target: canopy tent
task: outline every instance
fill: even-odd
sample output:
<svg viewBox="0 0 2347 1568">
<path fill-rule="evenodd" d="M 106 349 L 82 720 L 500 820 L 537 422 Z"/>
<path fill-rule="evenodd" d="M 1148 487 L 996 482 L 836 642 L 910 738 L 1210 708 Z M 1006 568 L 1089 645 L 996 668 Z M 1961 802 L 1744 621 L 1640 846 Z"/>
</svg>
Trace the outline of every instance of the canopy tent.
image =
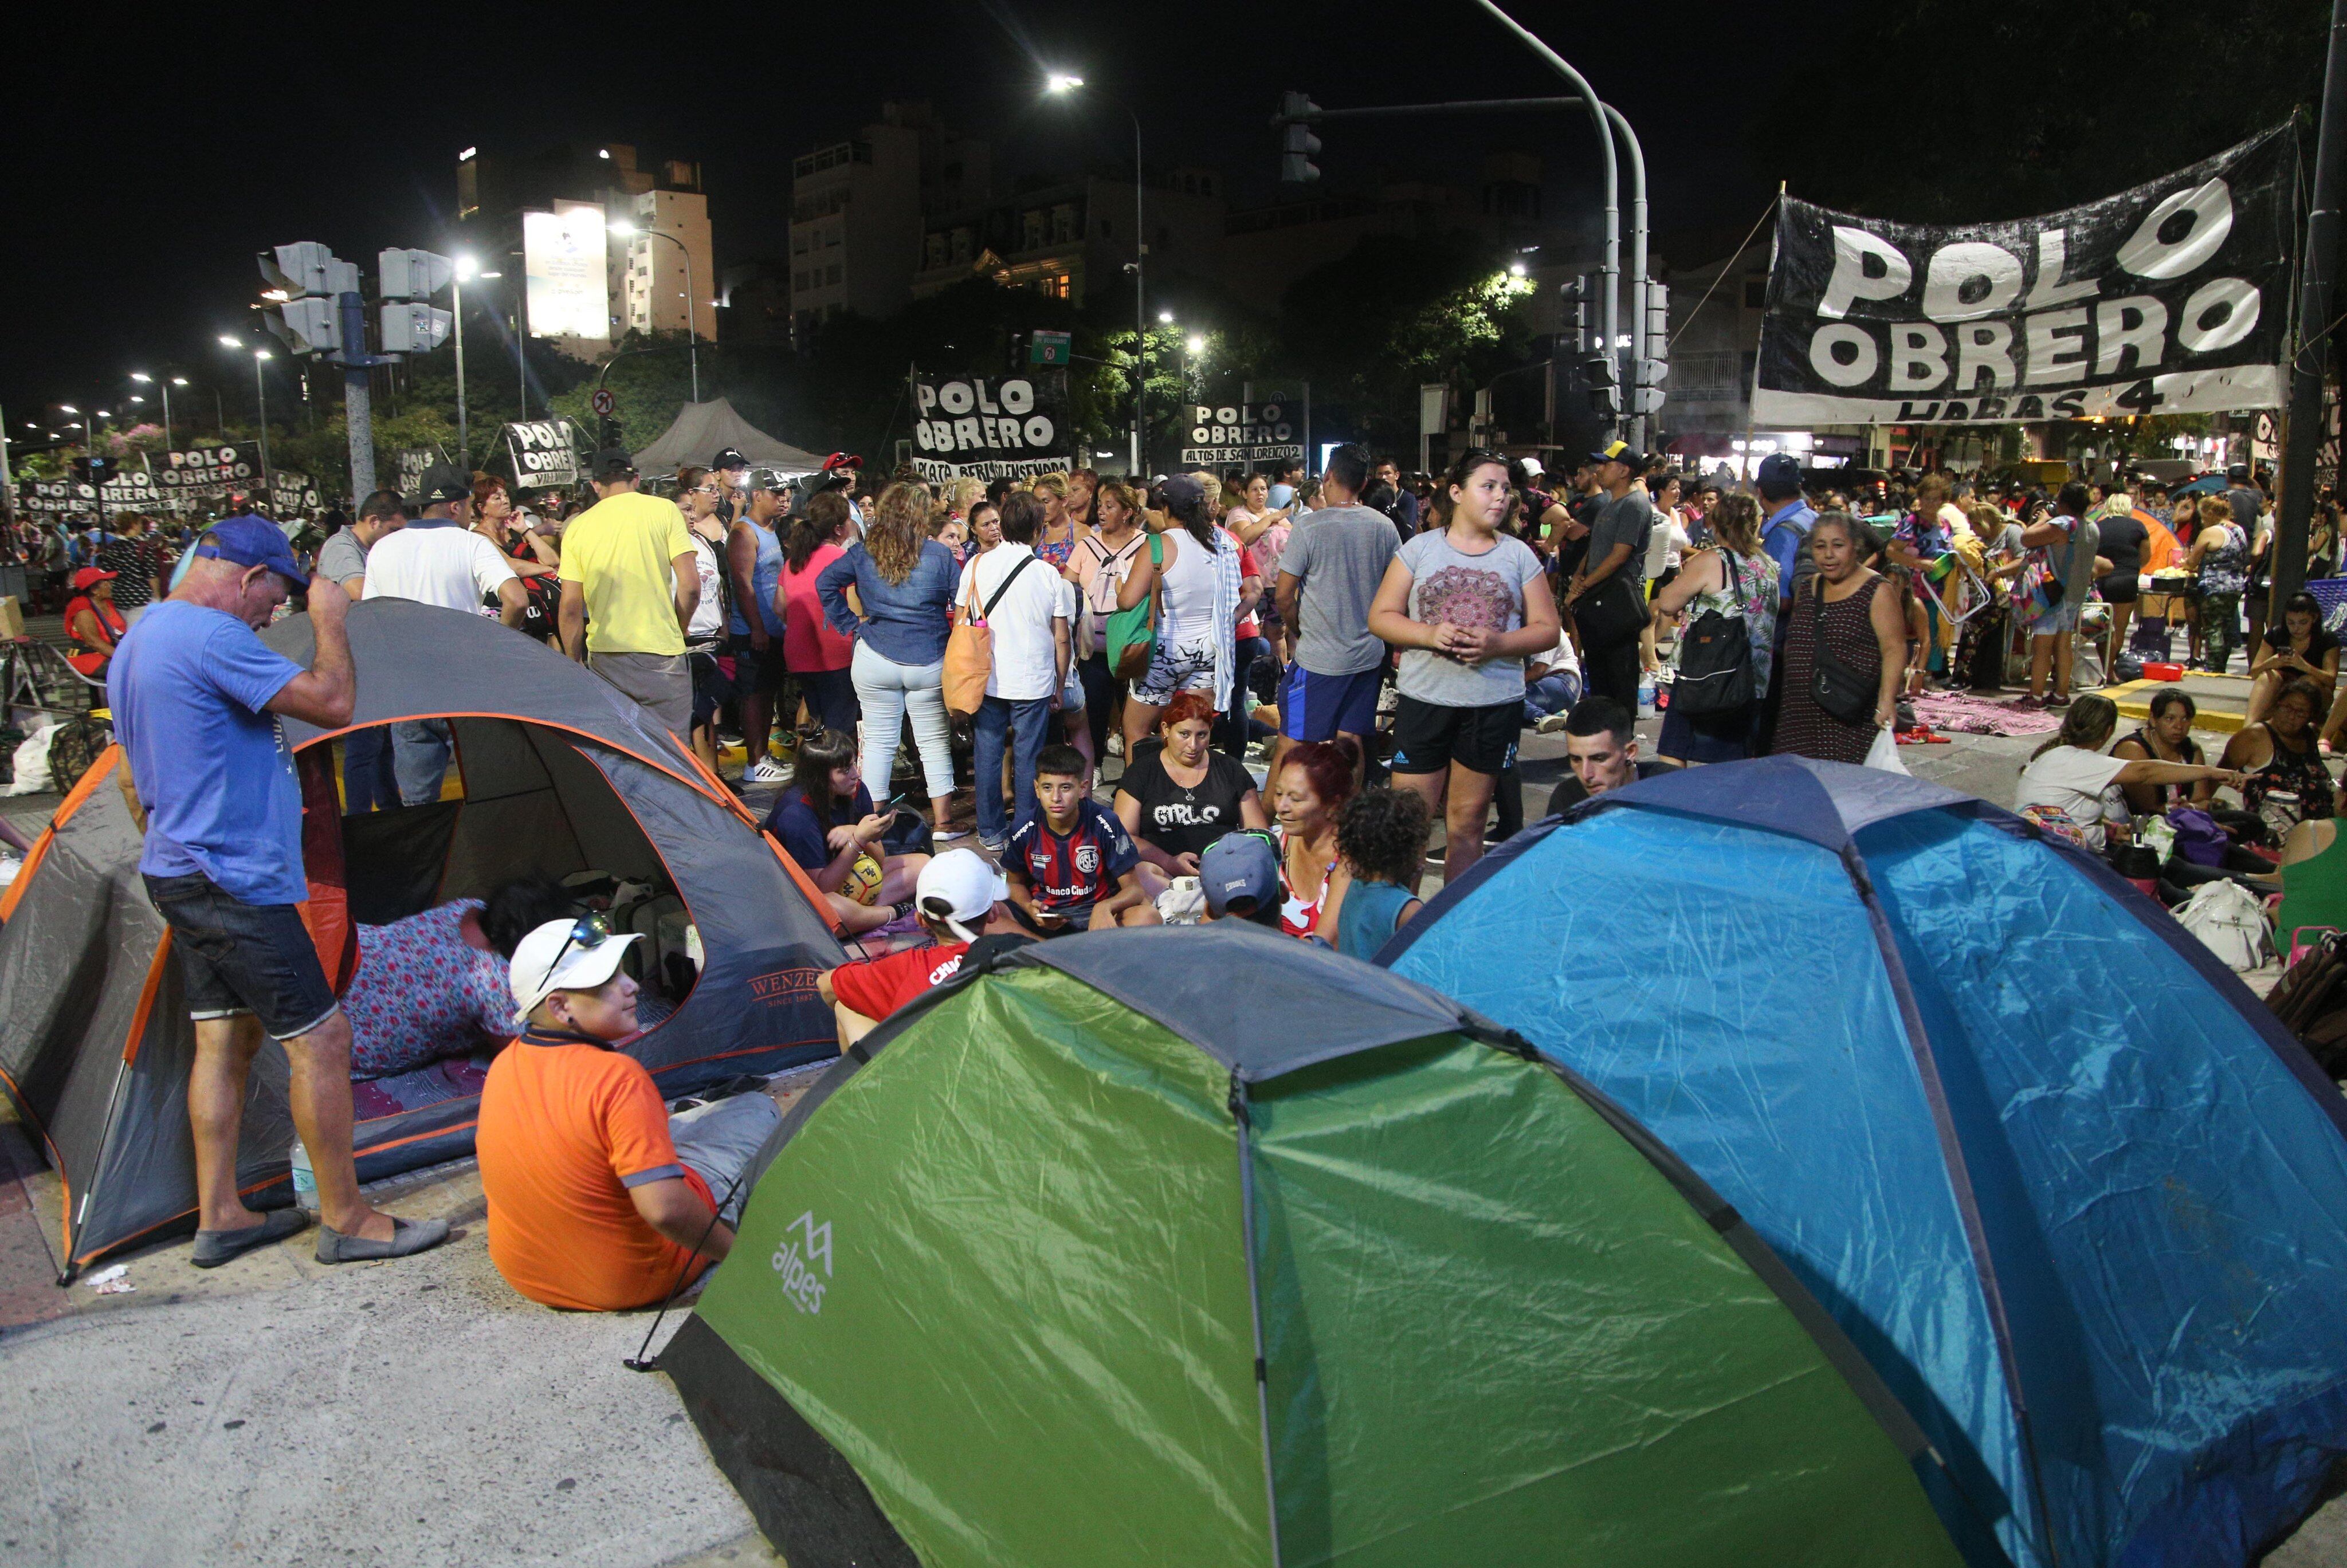
<svg viewBox="0 0 2347 1568">
<path fill-rule="evenodd" d="M 2031 1568 L 2249 1563 L 2301 1521 L 2347 1448 L 2347 1120 L 2338 1091 L 2212 954 L 2094 857 L 1986 804 L 1903 775 L 1784 756 L 1673 773 L 1601 797 L 1521 835 L 1447 889 L 1379 960 L 1520 1032 L 1637 1116 L 1753 1224 L 1865 1354 L 1948 1463 L 1927 1481 L 1951 1530 L 1985 1519 L 1996 1541 L 1971 1543 L 1971 1560 Z"/>
<path fill-rule="evenodd" d="M 1236 924 L 1084 935 L 997 954 L 891 1016 L 795 1106 L 764 1152 L 735 1247 L 661 1358 L 714 1455 L 792 1568 L 918 1563 L 938 1568 L 1302 1563 L 1947 1564 L 1959 1562 L 1915 1477 L 1922 1439 L 1822 1311 L 1717 1196 L 1611 1103 L 1439 996 L 1332 952 Z"/>
<path fill-rule="evenodd" d="M 685 403 L 669 429 L 646 448 L 633 455 L 638 471 L 648 476 L 668 475 L 685 466 L 707 466 L 717 453 L 730 447 L 742 453 L 753 466 L 775 470 L 788 478 L 819 471 L 824 459 L 767 435 L 744 420 L 722 396 L 705 403 Z"/>
<path fill-rule="evenodd" d="M 376 925 L 529 873 L 560 876 L 592 870 L 637 879 L 681 901 L 706 958 L 672 1011 L 628 1045 L 668 1095 L 835 1054 L 835 1025 L 815 992 L 818 975 L 843 957 L 808 885 L 733 797 L 640 707 L 581 667 L 488 620 L 396 599 L 354 605 L 348 625 L 360 684 L 353 728 L 420 717 L 448 720 L 455 742 L 456 799 L 342 818 L 337 797 L 339 736 L 283 718 L 304 787 L 305 921 L 338 988 L 354 967 L 356 921 Z M 59 810 L 0 907 L 0 1081 L 43 1139 L 70 1193 L 63 1252 L 69 1272 L 100 1255 L 193 1224 L 193 1158 L 184 1100 L 193 1038 L 166 930 L 136 870 L 141 843 L 116 786 L 119 748 L 110 750 Z M 427 1070 L 361 1086 L 354 1143 L 363 1181 L 471 1153 L 478 1081 Z M 290 1201 L 284 1055 L 272 1044 L 257 1066 L 239 1154 L 240 1184 L 260 1204 Z M 313 655 L 310 621 L 298 616 L 270 629 L 263 640 L 301 663 Z"/>
</svg>

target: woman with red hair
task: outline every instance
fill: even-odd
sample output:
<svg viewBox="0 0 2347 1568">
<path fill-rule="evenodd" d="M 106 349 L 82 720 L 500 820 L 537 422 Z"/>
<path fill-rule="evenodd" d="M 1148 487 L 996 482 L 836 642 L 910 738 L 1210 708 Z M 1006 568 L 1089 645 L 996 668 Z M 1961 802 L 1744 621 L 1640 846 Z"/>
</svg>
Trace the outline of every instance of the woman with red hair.
<svg viewBox="0 0 2347 1568">
<path fill-rule="evenodd" d="M 1338 861 L 1337 818 L 1341 808 L 1357 791 L 1362 759 L 1358 745 L 1342 733 L 1335 741 L 1294 744 L 1284 753 L 1269 779 L 1284 896 L 1280 926 L 1285 933 L 1300 938 L 1316 934 L 1331 876 Z M 1323 934 L 1334 945 L 1334 928 Z"/>
<path fill-rule="evenodd" d="M 1198 875 L 1200 856 L 1213 841 L 1237 828 L 1266 829 L 1268 821 L 1252 776 L 1238 761 L 1209 746 L 1216 714 L 1211 693 L 1186 690 L 1176 693 L 1158 717 L 1158 740 L 1142 743 L 1119 782 L 1113 806 L 1142 857 L 1134 872 L 1152 906 L 1174 877 Z"/>
</svg>

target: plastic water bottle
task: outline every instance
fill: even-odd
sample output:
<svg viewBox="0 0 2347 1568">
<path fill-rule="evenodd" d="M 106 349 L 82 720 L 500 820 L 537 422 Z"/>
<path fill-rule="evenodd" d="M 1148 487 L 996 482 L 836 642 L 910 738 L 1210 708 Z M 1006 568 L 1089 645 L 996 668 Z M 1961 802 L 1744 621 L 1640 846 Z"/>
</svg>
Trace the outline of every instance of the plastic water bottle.
<svg viewBox="0 0 2347 1568">
<path fill-rule="evenodd" d="M 311 1162 L 305 1147 L 297 1135 L 292 1143 L 291 1153 L 292 1173 L 296 1205 L 314 1211 L 318 1206 L 317 1188 Z"/>
<path fill-rule="evenodd" d="M 1654 676 L 1650 673 L 1642 676 L 1638 691 L 1637 714 L 1641 718 L 1652 718 L 1657 713 L 1657 684 Z"/>
</svg>

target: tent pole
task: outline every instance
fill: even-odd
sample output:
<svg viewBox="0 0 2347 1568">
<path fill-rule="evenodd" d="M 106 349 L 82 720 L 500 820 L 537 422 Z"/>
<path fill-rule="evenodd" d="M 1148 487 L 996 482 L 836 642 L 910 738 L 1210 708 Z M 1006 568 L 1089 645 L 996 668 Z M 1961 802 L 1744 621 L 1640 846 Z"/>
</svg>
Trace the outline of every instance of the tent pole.
<svg viewBox="0 0 2347 1568">
<path fill-rule="evenodd" d="M 1281 1556 L 1267 1390 L 1267 1371 L 1255 1255 L 1254 1217 L 1255 1203 L 1249 1114 L 1244 1083 L 1235 1071 L 1231 1078 L 1228 1104 L 1235 1122 L 1241 1189 L 1243 1248 L 1245 1253 L 1254 1349 L 1254 1373 L 1257 1397 L 1266 1487 L 1271 1568 L 1280 1568 Z"/>
</svg>

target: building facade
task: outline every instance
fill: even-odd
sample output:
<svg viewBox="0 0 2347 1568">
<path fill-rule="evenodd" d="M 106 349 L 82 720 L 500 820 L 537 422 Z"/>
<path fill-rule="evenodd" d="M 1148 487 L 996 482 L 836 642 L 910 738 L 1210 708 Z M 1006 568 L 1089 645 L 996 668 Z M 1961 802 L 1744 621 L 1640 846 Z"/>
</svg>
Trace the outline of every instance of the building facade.
<svg viewBox="0 0 2347 1568">
<path fill-rule="evenodd" d="M 948 129 L 927 103 L 887 103 L 879 119 L 847 138 L 794 159 L 789 272 L 793 322 L 802 335 L 822 322 L 849 313 L 875 318 L 892 316 L 908 304 L 921 252 L 924 213 L 984 200 L 990 184 L 990 153 L 987 144 Z"/>
</svg>

